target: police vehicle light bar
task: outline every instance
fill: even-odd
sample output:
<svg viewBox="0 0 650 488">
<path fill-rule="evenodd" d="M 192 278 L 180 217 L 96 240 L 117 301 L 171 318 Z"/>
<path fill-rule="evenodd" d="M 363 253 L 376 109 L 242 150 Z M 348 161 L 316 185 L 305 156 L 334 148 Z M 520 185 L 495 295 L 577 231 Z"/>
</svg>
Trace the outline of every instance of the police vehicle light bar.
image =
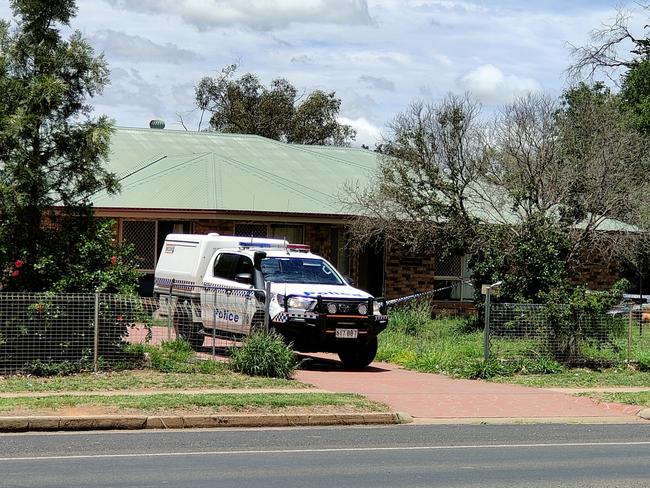
<svg viewBox="0 0 650 488">
<path fill-rule="evenodd" d="M 287 250 L 293 251 L 304 252 L 310 252 L 310 247 L 309 245 L 301 244 L 288 244 L 287 246 Z"/>
</svg>

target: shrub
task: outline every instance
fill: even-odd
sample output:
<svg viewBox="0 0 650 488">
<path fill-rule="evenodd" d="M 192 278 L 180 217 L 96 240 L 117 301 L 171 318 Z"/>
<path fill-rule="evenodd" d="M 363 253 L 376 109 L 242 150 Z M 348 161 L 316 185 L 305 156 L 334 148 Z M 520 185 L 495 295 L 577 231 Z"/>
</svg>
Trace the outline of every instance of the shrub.
<svg viewBox="0 0 650 488">
<path fill-rule="evenodd" d="M 28 371 L 31 364 L 38 361 L 42 363 L 77 362 L 93 356 L 95 329 L 94 312 L 95 306 L 95 295 L 90 293 L 80 294 L 36 293 L 8 293 L 0 293 L 0 370 L 9 371 Z M 106 365 L 130 359 L 124 349 L 126 345 L 124 338 L 128 333 L 131 323 L 149 320 L 144 314 L 139 298 L 100 294 L 99 300 L 99 330 L 98 355 L 105 360 Z"/>
<path fill-rule="evenodd" d="M 232 352 L 230 359 L 230 366 L 235 371 L 253 376 L 261 376 L 287 379 L 291 377 L 296 367 L 296 361 L 291 347 L 285 343 L 282 337 L 277 333 L 272 331 L 268 332 L 261 331 L 254 333 L 245 339 L 243 345 Z"/>
<path fill-rule="evenodd" d="M 614 340 L 625 330 L 625 322 L 621 319 L 608 314 L 609 310 L 621 301 L 624 291 L 630 284 L 625 280 L 620 280 L 609 291 L 588 293 L 585 289 L 577 288 L 570 293 L 564 290 L 555 290 L 547 295 L 542 315 L 544 319 L 547 351 L 554 359 L 565 364 L 574 364 L 585 360 L 585 353 L 590 347 L 596 351 L 590 351 L 589 357 L 595 356 L 600 349 L 615 348 Z"/>
</svg>

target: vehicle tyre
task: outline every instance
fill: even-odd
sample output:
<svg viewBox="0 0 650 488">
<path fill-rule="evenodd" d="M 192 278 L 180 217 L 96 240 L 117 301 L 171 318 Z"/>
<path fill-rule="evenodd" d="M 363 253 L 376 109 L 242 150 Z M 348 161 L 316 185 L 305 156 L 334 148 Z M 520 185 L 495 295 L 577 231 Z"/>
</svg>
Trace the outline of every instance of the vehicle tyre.
<svg viewBox="0 0 650 488">
<path fill-rule="evenodd" d="M 374 359 L 376 355 L 378 346 L 377 336 L 374 336 L 364 343 L 357 343 L 339 350 L 338 355 L 343 364 L 347 368 L 358 369 L 367 367 Z"/>
<path fill-rule="evenodd" d="M 204 340 L 204 336 L 199 333 L 199 328 L 194 323 L 192 319 L 192 314 L 190 309 L 190 305 L 186 302 L 181 303 L 179 302 L 176 306 L 173 317 L 174 328 L 176 333 L 177 338 L 181 338 L 187 341 L 195 351 L 203 346 Z"/>
</svg>

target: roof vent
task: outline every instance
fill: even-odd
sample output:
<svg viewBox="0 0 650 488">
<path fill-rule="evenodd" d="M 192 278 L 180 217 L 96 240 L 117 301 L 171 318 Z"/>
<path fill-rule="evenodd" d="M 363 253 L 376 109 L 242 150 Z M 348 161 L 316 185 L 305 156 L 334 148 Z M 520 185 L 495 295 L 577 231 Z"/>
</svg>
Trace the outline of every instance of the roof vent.
<svg viewBox="0 0 650 488">
<path fill-rule="evenodd" d="M 149 122 L 149 127 L 152 129 L 164 129 L 165 127 L 165 122 L 162 120 L 154 119 Z"/>
</svg>

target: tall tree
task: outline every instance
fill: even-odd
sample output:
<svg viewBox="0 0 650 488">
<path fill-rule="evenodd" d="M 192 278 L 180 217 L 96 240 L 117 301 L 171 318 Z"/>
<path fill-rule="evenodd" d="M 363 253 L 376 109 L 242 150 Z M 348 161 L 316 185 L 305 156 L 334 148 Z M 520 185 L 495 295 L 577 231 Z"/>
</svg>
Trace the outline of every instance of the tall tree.
<svg viewBox="0 0 650 488">
<path fill-rule="evenodd" d="M 650 134 L 650 59 L 646 58 L 634 66 L 624 75 L 620 95 L 624 108 L 628 110 L 632 125 L 645 134 Z"/>
<path fill-rule="evenodd" d="M 118 189 L 115 177 L 104 168 L 112 127 L 111 122 L 104 116 L 93 119 L 88 99 L 99 93 L 108 82 L 108 69 L 102 56 L 98 56 L 77 30 L 65 39 L 60 30 L 69 25 L 77 10 L 75 0 L 10 0 L 17 27 L 12 28 L 9 22 L 0 21 L 0 158 L 0 262 L 3 270 L 0 280 L 4 289 L 48 289 L 75 260 L 74 248 L 93 227 L 89 199 L 92 194 L 103 187 L 114 193 Z"/>
<path fill-rule="evenodd" d="M 362 215 L 351 223 L 358 243 L 381 237 L 415 249 L 442 249 L 470 254 L 470 263 L 478 284 L 502 279 L 504 297 L 519 300 L 538 300 L 552 289 L 568 283 L 568 277 L 593 256 L 620 254 L 629 244 L 629 224 L 642 225 L 643 202 L 648 201 L 650 182 L 648 143 L 638 132 L 628 127 L 616 97 L 604 91 L 583 86 L 566 93 L 564 104 L 543 95 L 532 95 L 520 99 L 502 109 L 491 126 L 481 125 L 477 105 L 468 100 L 451 97 L 436 106 L 417 103 L 395 118 L 380 149 L 383 154 L 376 177 L 370 187 L 350 187 L 346 197 L 352 207 L 350 214 Z"/>
<path fill-rule="evenodd" d="M 211 129 L 220 132 L 254 134 L 277 140 L 295 143 L 327 145 L 348 145 L 354 138 L 357 133 L 348 125 L 339 123 L 336 118 L 340 110 L 341 100 L 333 93 L 327 93 L 317 90 L 311 93 L 301 102 L 298 97 L 296 88 L 286 79 L 280 78 L 273 80 L 268 87 L 262 84 L 256 74 L 246 73 L 237 79 L 233 78 L 238 66 L 230 65 L 222 70 L 217 77 L 204 77 L 197 86 L 195 92 L 195 102 L 201 113 L 200 130 L 205 113 L 210 115 L 209 124 Z"/>
<path fill-rule="evenodd" d="M 580 46 L 569 45 L 574 62 L 568 69 L 568 75 L 578 81 L 585 75 L 592 81 L 598 72 L 611 78 L 614 82 L 618 81 L 618 74 L 620 69 L 626 71 L 636 66 L 650 56 L 650 39 L 648 35 L 648 20 L 644 22 L 645 33 L 634 32 L 630 27 L 631 13 L 620 7 L 615 16 L 609 23 L 605 22 L 602 27 L 591 32 L 590 40 L 587 44 Z M 644 13 L 650 12 L 650 3 L 638 3 Z M 631 44 L 631 49 L 627 52 L 621 52 L 621 48 Z"/>
</svg>

